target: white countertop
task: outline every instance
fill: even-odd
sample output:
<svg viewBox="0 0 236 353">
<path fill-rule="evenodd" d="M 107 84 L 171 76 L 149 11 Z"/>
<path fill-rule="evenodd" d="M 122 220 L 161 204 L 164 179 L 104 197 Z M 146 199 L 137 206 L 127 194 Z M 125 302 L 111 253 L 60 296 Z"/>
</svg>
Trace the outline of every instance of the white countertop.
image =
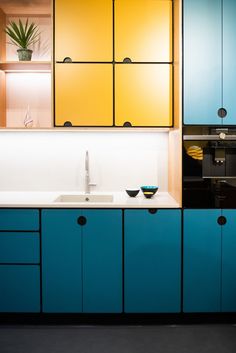
<svg viewBox="0 0 236 353">
<path fill-rule="evenodd" d="M 0 208 L 8 207 L 40 208 L 179 208 L 180 206 L 168 192 L 159 192 L 150 199 L 145 198 L 140 190 L 139 194 L 134 198 L 129 197 L 124 190 L 124 192 L 117 192 L 91 193 L 94 194 L 106 194 L 113 195 L 113 202 L 107 202 L 55 202 L 55 199 L 62 195 L 80 195 L 85 193 L 60 191 L 56 192 L 18 192 L 13 191 L 9 192 L 0 192 Z"/>
</svg>

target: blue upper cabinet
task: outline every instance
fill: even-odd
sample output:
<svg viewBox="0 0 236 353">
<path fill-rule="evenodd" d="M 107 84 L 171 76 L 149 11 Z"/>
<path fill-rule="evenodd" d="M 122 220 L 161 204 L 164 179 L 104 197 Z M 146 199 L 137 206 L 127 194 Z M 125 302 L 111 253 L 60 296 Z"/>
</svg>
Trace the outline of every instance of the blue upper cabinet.
<svg viewBox="0 0 236 353">
<path fill-rule="evenodd" d="M 235 21 L 234 17 L 236 9 L 236 3 L 232 0 L 184 0 L 183 16 L 184 32 L 184 42 L 183 46 L 184 54 L 184 71 L 183 92 L 184 124 L 203 125 L 231 125 L 236 124 L 236 107 L 235 90 L 236 70 L 232 63 L 232 59 L 235 55 L 236 50 L 235 27 Z"/>
<path fill-rule="evenodd" d="M 184 235 L 183 252 L 184 256 L 183 261 L 183 308 L 184 312 L 219 312 L 221 307 L 221 227 L 217 222 L 218 217 L 221 215 L 221 211 L 216 209 L 212 210 L 203 209 L 201 210 L 184 210 Z"/>
<path fill-rule="evenodd" d="M 181 214 L 180 210 L 158 210 L 153 214 L 146 210 L 125 210 L 124 230 L 124 308 L 126 313 L 157 313 L 180 312 L 181 257 Z"/>
<path fill-rule="evenodd" d="M 222 228 L 222 311 L 227 312 L 236 312 L 236 256 L 235 258 L 236 250 L 236 210 L 223 210 L 223 215 L 226 219 L 226 224 Z"/>
<path fill-rule="evenodd" d="M 234 60 L 236 53 L 236 34 L 235 36 L 236 28 L 235 16 L 236 12 L 236 0 L 223 0 L 223 63 L 223 97 L 224 107 L 227 111 L 227 115 L 225 119 L 224 118 L 225 123 L 231 125 L 236 124 L 236 91 L 235 87 L 236 79 L 236 70 Z"/>
<path fill-rule="evenodd" d="M 221 98 L 222 93 L 221 86 L 221 0 L 184 0 L 183 16 L 184 32 L 183 52 L 184 56 L 184 82 L 183 80 L 184 104 L 184 124 L 221 124 L 222 119 L 218 117 L 217 112 L 222 105 Z"/>
<path fill-rule="evenodd" d="M 122 311 L 122 210 L 81 210 L 77 209 L 61 210 L 42 210 L 42 244 L 43 312 L 61 312 L 114 313 Z"/>
</svg>

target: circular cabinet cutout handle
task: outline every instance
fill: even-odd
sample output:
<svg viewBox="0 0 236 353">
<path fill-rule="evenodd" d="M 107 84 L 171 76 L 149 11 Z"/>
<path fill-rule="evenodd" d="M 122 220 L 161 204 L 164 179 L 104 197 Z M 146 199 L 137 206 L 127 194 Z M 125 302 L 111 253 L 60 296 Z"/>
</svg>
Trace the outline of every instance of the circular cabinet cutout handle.
<svg viewBox="0 0 236 353">
<path fill-rule="evenodd" d="M 72 59 L 70 57 L 66 57 L 63 59 L 63 63 L 72 63 Z"/>
<path fill-rule="evenodd" d="M 151 208 L 153 209 L 148 209 L 148 212 L 151 214 L 156 214 L 157 213 L 157 209 Z"/>
<path fill-rule="evenodd" d="M 86 217 L 82 216 L 80 216 L 79 218 L 78 216 L 77 222 L 79 225 L 84 226 L 87 222 L 87 221 Z"/>
<path fill-rule="evenodd" d="M 227 114 L 227 110 L 225 108 L 221 108 L 217 110 L 219 111 L 217 112 L 219 117 L 221 118 L 225 118 Z"/>
<path fill-rule="evenodd" d="M 123 63 L 132 63 L 132 60 L 128 57 L 127 57 L 123 59 Z"/>
<path fill-rule="evenodd" d="M 65 121 L 67 122 L 64 122 L 64 126 L 67 127 L 71 127 L 72 125 L 73 124 L 69 121 Z"/>
<path fill-rule="evenodd" d="M 222 216 L 218 217 L 217 221 L 220 226 L 221 224 L 221 226 L 226 224 L 227 220 L 226 217 Z"/>
<path fill-rule="evenodd" d="M 130 122 L 126 121 L 123 125 L 125 127 L 132 127 L 132 124 Z"/>
</svg>

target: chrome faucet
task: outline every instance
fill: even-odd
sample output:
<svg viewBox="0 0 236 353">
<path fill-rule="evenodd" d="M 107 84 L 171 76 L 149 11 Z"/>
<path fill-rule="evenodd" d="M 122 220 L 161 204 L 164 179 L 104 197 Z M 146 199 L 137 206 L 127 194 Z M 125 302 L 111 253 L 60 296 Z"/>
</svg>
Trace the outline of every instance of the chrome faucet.
<svg viewBox="0 0 236 353">
<path fill-rule="evenodd" d="M 91 183 L 90 181 L 89 166 L 89 155 L 88 151 L 86 151 L 85 162 L 85 192 L 86 194 L 90 194 L 90 187 L 92 186 L 96 186 L 96 184 L 95 183 Z"/>
</svg>

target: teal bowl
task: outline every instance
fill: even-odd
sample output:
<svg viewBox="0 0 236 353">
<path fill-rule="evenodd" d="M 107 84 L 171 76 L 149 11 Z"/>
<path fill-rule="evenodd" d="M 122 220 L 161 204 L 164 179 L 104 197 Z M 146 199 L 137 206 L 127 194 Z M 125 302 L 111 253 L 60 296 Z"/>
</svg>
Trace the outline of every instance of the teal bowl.
<svg viewBox="0 0 236 353">
<path fill-rule="evenodd" d="M 154 195 L 155 195 L 159 188 L 158 186 L 141 186 L 141 189 L 143 193 L 146 198 L 150 198 Z"/>
</svg>

